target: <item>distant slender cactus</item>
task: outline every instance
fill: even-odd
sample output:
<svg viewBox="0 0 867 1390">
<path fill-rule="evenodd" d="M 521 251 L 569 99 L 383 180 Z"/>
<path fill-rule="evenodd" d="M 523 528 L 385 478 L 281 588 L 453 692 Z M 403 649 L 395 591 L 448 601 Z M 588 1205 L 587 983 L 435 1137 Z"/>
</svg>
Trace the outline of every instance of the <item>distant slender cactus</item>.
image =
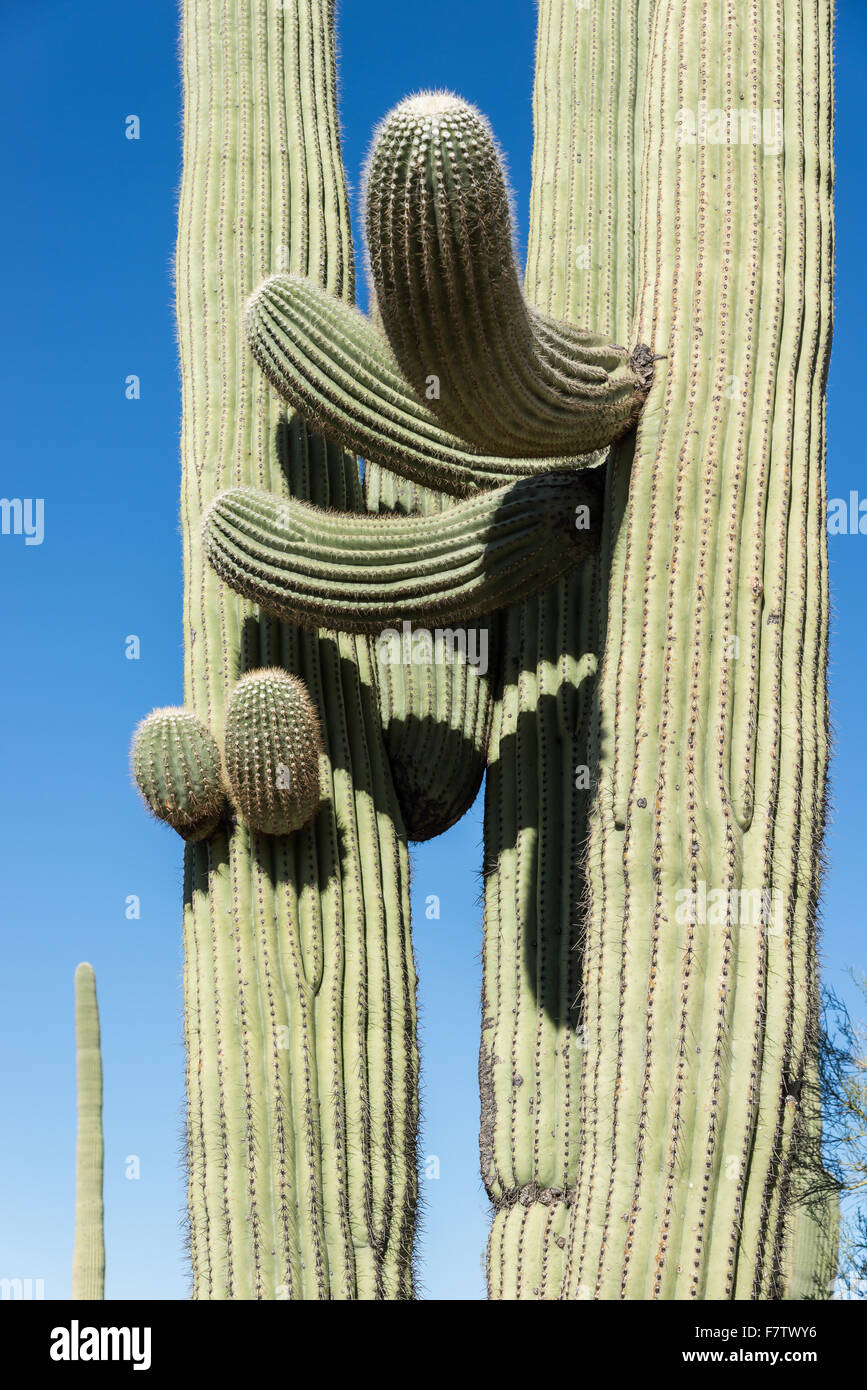
<svg viewBox="0 0 867 1390">
<path fill-rule="evenodd" d="M 105 1256 L 103 1221 L 103 1173 L 104 1151 L 102 1123 L 102 1072 L 99 1019 L 95 977 L 92 965 L 82 962 L 75 971 L 75 1012 L 78 1122 L 76 1176 L 75 1234 L 72 1280 L 72 1299 L 77 1300 L 103 1300 L 104 1294 Z"/>
</svg>

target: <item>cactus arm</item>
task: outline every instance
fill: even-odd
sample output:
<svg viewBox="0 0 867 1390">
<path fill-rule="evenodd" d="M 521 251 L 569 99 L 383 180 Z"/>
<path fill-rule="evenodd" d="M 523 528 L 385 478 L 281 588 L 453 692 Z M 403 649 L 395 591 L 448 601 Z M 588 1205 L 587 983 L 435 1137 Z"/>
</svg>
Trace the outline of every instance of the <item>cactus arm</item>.
<svg viewBox="0 0 867 1390">
<path fill-rule="evenodd" d="M 354 306 L 346 304 L 304 278 L 282 274 L 265 281 L 250 299 L 245 314 L 245 331 L 254 358 L 277 393 L 324 436 L 422 486 L 458 496 L 567 466 L 564 458 L 507 458 L 482 452 L 445 430 L 405 381 L 385 339 Z M 598 459 L 596 455 L 576 458 L 575 467 L 592 466 Z"/>
<path fill-rule="evenodd" d="M 506 488 L 480 493 L 434 516 L 379 516 L 331 513 L 292 499 L 289 503 L 254 489 L 236 489 L 220 495 L 212 504 L 203 522 L 204 547 L 212 567 L 231 587 L 276 616 L 308 626 L 373 633 L 400 619 L 442 624 L 475 617 L 513 603 L 545 586 L 573 565 L 593 545 L 594 495 L 578 474 L 555 474 L 522 480 Z"/>
<path fill-rule="evenodd" d="M 277 665 L 305 681 L 323 734 L 322 805 L 312 821 L 291 835 L 269 836 L 234 823 L 186 849 L 184 932 L 187 1069 L 188 1206 L 195 1299 L 411 1298 L 412 1246 L 416 1197 L 417 1064 L 414 966 L 409 935 L 408 854 L 379 722 L 374 657 L 368 639 L 300 629 L 257 614 L 218 580 L 202 553 L 201 519 L 217 492 L 249 485 L 346 513 L 364 507 L 356 461 L 319 439 L 275 402 L 247 352 L 240 325 L 248 295 L 280 258 L 338 295 L 351 296 L 350 226 L 339 148 L 331 0 L 187 0 L 183 7 L 184 149 L 177 259 L 177 304 L 183 402 L 182 469 L 186 705 L 217 737 L 240 672 Z"/>
<path fill-rule="evenodd" d="M 375 136 L 366 171 L 367 243 L 379 310 L 398 364 L 419 397 L 430 395 L 430 409 L 447 429 L 489 451 L 525 457 L 556 454 L 584 454 L 608 445 L 633 427 L 643 403 L 647 382 L 630 352 L 563 320 L 559 322 L 526 303 L 515 264 L 508 191 L 498 149 L 486 119 L 468 103 L 447 93 L 427 93 L 402 101 L 384 120 Z"/>
<path fill-rule="evenodd" d="M 102 1300 L 104 1295 L 105 1260 L 103 1194 L 103 1173 L 104 1151 L 102 1123 L 102 1071 L 99 1017 L 94 970 L 89 963 L 81 963 L 75 971 L 75 1012 L 78 1128 L 77 1137 L 75 1229 L 71 1296 L 73 1300 Z"/>
<path fill-rule="evenodd" d="M 808 1051 L 808 1002 L 815 963 L 816 905 L 826 769 L 825 657 L 827 632 L 822 405 L 830 332 L 830 6 L 798 0 L 740 11 L 736 40 L 725 6 L 661 0 L 654 7 L 649 64 L 638 330 L 668 356 L 668 370 L 651 394 L 638 434 L 625 532 L 625 574 L 609 591 L 619 620 L 609 634 L 600 693 L 600 726 L 614 733 L 603 747 L 589 848 L 584 1010 L 592 1042 L 582 1078 L 582 1113 L 596 1121 L 582 1130 L 579 1179 L 571 1216 L 568 1293 L 606 1298 L 768 1298 L 779 1290 L 779 1224 L 793 1150 L 794 1116 L 785 1098 L 803 1077 Z M 728 109 L 734 91 L 748 111 L 781 113 L 783 148 L 766 149 L 752 137 L 727 145 L 676 140 L 681 112 Z M 701 904 L 702 886 L 723 896 L 711 910 Z M 766 893 L 771 909 L 749 907 Z"/>
<path fill-rule="evenodd" d="M 277 668 L 247 672 L 233 689 L 227 707 L 224 735 L 226 777 L 235 807 L 249 828 L 271 836 L 291 834 L 311 821 L 320 806 L 320 764 L 322 741 L 317 715 L 305 685 L 301 681 Z"/>
<path fill-rule="evenodd" d="M 484 775 L 499 654 L 499 620 L 496 616 L 474 621 L 471 629 L 463 629 L 468 647 L 451 661 L 407 660 L 402 646 L 399 660 L 377 661 L 379 702 L 386 746 L 409 840 L 422 841 L 443 833 L 469 809 L 476 797 Z M 409 482 L 367 459 L 364 480 L 366 504 L 371 512 L 432 515 L 454 504 L 451 498 Z"/>
</svg>

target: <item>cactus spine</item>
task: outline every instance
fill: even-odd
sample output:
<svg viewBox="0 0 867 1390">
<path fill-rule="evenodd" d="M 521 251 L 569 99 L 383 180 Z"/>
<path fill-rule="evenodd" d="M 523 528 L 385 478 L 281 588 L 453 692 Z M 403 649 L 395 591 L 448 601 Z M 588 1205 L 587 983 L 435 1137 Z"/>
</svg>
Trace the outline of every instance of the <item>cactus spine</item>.
<svg viewBox="0 0 867 1390">
<path fill-rule="evenodd" d="M 104 1151 L 102 1123 L 103 1091 L 99 1017 L 94 969 L 89 963 L 81 963 L 75 971 L 75 1014 L 78 1130 L 77 1137 L 75 1230 L 72 1279 L 72 1300 L 103 1300 L 104 1294 L 105 1256 L 103 1224 L 103 1173 Z"/>
</svg>

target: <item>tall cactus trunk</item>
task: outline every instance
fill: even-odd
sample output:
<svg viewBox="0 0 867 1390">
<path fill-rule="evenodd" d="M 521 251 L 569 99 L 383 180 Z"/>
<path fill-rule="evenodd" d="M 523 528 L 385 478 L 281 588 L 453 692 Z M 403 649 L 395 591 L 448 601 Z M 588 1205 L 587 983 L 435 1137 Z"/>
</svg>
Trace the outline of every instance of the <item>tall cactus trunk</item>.
<svg viewBox="0 0 867 1390">
<path fill-rule="evenodd" d="M 219 735 L 227 695 L 241 672 L 260 666 L 281 666 L 303 678 L 320 717 L 325 743 L 323 804 L 315 821 L 290 837 L 268 837 L 234 824 L 186 850 L 185 956 L 190 1244 L 195 1298 L 411 1298 L 412 1231 L 416 1199 L 417 1065 L 414 968 L 409 934 L 408 867 L 403 825 L 382 738 L 372 649 L 368 638 L 302 631 L 261 615 L 223 586 L 202 556 L 200 518 L 217 492 L 243 483 L 350 512 L 365 508 L 356 459 L 316 437 L 274 401 L 241 337 L 242 308 L 250 291 L 275 268 L 291 268 L 351 300 L 352 252 L 336 117 L 333 4 L 326 0 L 184 0 L 184 159 L 177 260 L 177 306 L 183 391 L 182 508 L 185 571 L 186 703 Z"/>
<path fill-rule="evenodd" d="M 826 671 L 828 610 L 824 474 L 824 392 L 831 328 L 831 6 L 827 0 L 788 0 L 744 7 L 733 0 L 655 0 L 647 70 L 637 309 L 640 339 L 665 356 L 638 431 L 628 502 L 609 583 L 610 619 L 598 693 L 598 791 L 591 819 L 582 1016 L 587 1038 L 581 1086 L 578 1175 L 569 1229 L 567 1296 L 607 1298 L 764 1298 L 780 1296 L 783 1211 L 801 1090 L 815 1044 L 816 909 L 827 761 Z M 737 115 L 737 143 L 719 143 L 719 112 Z"/>
<path fill-rule="evenodd" d="M 663 358 L 637 436 L 610 451 L 602 555 L 506 620 L 503 691 L 495 709 L 486 808 L 486 933 L 481 1065 L 483 1171 L 496 1209 L 487 1269 L 492 1297 L 775 1297 L 787 1292 L 782 1269 L 801 1084 L 815 1054 L 816 905 L 827 771 L 827 610 L 823 397 L 830 341 L 831 241 L 831 12 L 824 0 L 742 8 L 727 0 L 600 0 L 587 8 L 549 0 L 539 6 L 533 194 L 526 293 L 540 307 L 628 342 L 648 342 Z M 739 122 L 734 143 L 708 130 L 721 111 Z M 588 803 L 579 769 L 589 766 L 595 788 L 586 844 Z"/>
<path fill-rule="evenodd" d="M 505 615 L 502 682 L 493 718 L 485 808 L 485 936 L 480 1069 L 482 1171 L 495 1212 L 488 1253 L 488 1288 L 492 1298 L 557 1299 L 562 1286 L 569 1208 L 577 1181 L 579 1144 L 579 1087 L 585 1036 L 581 1011 L 580 923 L 585 890 L 584 859 L 598 731 L 593 693 L 608 620 L 609 573 L 627 498 L 632 436 L 609 457 L 601 552 L 544 594 Z M 587 10 L 561 0 L 540 0 L 534 100 L 535 141 L 525 293 L 537 308 L 625 343 L 632 341 L 643 95 L 651 0 L 596 0 Z"/>
</svg>

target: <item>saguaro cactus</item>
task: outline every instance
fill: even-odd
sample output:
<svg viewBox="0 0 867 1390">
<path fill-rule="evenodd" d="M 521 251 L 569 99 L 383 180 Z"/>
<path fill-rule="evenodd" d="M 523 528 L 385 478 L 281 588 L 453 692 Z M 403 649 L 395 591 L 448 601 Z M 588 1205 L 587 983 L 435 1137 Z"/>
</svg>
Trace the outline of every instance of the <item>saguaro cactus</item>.
<svg viewBox="0 0 867 1390">
<path fill-rule="evenodd" d="M 141 726 L 132 760 L 149 806 L 187 835 L 185 935 L 190 1239 L 194 1297 L 409 1297 L 416 1188 L 417 1061 L 404 809 L 414 834 L 437 834 L 462 811 L 477 784 L 490 700 L 466 664 L 428 684 L 400 664 L 381 677 L 374 634 L 390 619 L 455 622 L 525 598 L 573 565 L 596 544 L 598 483 L 583 477 L 589 458 L 516 464 L 450 437 L 424 407 L 402 410 L 411 395 L 383 347 L 372 353 L 374 385 L 337 400 L 351 426 L 325 443 L 278 405 L 243 344 L 242 321 L 273 384 L 343 340 L 320 327 L 323 308 L 353 329 L 346 339 L 354 353 L 362 321 L 352 307 L 351 244 L 337 134 L 332 3 L 190 0 L 184 7 L 185 129 L 177 267 L 178 311 L 184 410 L 182 513 L 184 534 L 187 716 L 174 718 L 167 744 L 160 713 Z M 302 766 L 290 691 L 268 676 L 268 709 L 247 728 L 249 672 L 280 667 L 310 696 L 308 742 L 317 741 L 321 802 L 309 795 L 289 814 L 283 785 L 265 789 L 261 780 Z M 383 463 L 396 464 L 396 451 L 363 447 L 370 460 L 367 498 L 362 490 L 352 431 L 383 393 L 401 408 L 409 478 L 459 495 L 502 486 L 452 505 L 419 487 L 402 500 Z M 600 350 L 608 366 L 594 368 L 593 388 L 620 401 L 602 435 L 613 439 L 638 410 L 645 384 L 622 350 Z M 442 790 L 442 752 L 471 751 L 447 796 Z M 286 305 L 310 309 L 301 358 Z M 431 792 L 418 808 L 411 804 L 427 760 Z M 204 773 L 217 823 L 199 817 Z M 212 775 L 213 745 L 224 749 L 222 778 Z M 282 262 L 286 274 L 250 294 Z M 333 394 L 318 371 L 319 400 Z"/>
<path fill-rule="evenodd" d="M 105 1256 L 103 1221 L 103 1173 L 104 1151 L 102 1120 L 103 1089 L 99 1018 L 94 969 L 89 963 L 81 963 L 75 971 L 75 1013 L 78 1129 L 77 1138 L 75 1230 L 72 1279 L 72 1299 L 102 1300 L 104 1296 Z"/>
<path fill-rule="evenodd" d="M 819 1122 L 798 1100 L 815 1052 L 816 903 L 827 753 L 823 392 L 830 328 L 830 11 L 826 0 L 780 0 L 745 11 L 732 0 L 541 0 L 530 253 L 523 291 L 513 262 L 506 187 L 489 127 L 466 101 L 438 92 L 403 102 L 379 128 L 366 174 L 368 251 L 377 300 L 374 324 L 352 308 L 350 244 L 335 114 L 332 8 L 325 0 L 189 0 L 185 7 L 185 168 L 179 232 L 178 305 L 184 392 L 184 486 L 188 706 L 225 757 L 229 801 L 187 848 L 186 963 L 191 1241 L 196 1295 L 208 1297 L 410 1296 L 417 1072 L 405 837 L 442 831 L 472 798 L 487 747 L 485 963 L 481 1058 L 483 1174 L 496 1211 L 489 1253 L 490 1292 L 497 1297 L 768 1297 L 805 1285 L 830 1247 L 794 1231 L 793 1173 Z M 284 798 L 248 795 L 292 741 L 291 698 L 236 735 L 247 671 L 281 666 L 309 692 L 323 803 L 283 821 Z M 374 635 L 393 621 L 474 621 L 486 613 L 498 658 L 494 678 L 473 688 L 466 664 L 426 682 L 402 662 L 384 672 Z M 188 832 L 191 759 L 142 757 L 148 803 Z M 444 792 L 443 750 L 467 750 L 462 778 Z M 253 358 L 296 415 L 285 416 L 252 367 Z M 354 455 L 368 460 L 363 492 Z"/>
</svg>

